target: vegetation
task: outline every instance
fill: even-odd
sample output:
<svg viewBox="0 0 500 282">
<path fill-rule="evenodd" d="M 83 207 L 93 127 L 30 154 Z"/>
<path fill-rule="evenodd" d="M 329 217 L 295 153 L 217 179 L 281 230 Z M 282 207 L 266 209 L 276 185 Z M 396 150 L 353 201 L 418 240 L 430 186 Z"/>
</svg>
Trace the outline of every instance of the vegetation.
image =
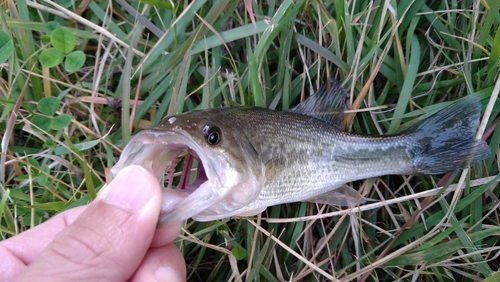
<svg viewBox="0 0 500 282">
<path fill-rule="evenodd" d="M 177 242 L 187 261 L 190 281 L 322 281 L 334 279 L 368 281 L 476 281 L 493 275 L 499 268 L 500 240 L 499 193 L 499 115 L 500 1 L 405 1 L 275 0 L 251 1 L 251 11 L 240 0 L 182 1 L 132 0 L 44 1 L 8 0 L 0 2 L 0 131 L 2 137 L 0 161 L 0 236 L 5 239 L 43 222 L 58 212 L 90 202 L 105 182 L 107 170 L 114 165 L 124 144 L 138 131 L 155 125 L 166 115 L 200 109 L 241 104 L 287 110 L 308 96 L 331 76 L 343 82 L 350 95 L 350 110 L 345 119 L 345 130 L 367 134 L 392 134 L 407 128 L 425 114 L 439 110 L 458 97 L 473 95 L 481 97 L 484 113 L 477 137 L 488 141 L 493 150 L 490 158 L 463 172 L 436 176 L 387 176 L 352 183 L 367 197 L 377 200 L 353 211 L 341 208 L 307 203 L 293 203 L 271 207 L 257 217 L 230 219 L 205 223 L 188 220 Z"/>
</svg>

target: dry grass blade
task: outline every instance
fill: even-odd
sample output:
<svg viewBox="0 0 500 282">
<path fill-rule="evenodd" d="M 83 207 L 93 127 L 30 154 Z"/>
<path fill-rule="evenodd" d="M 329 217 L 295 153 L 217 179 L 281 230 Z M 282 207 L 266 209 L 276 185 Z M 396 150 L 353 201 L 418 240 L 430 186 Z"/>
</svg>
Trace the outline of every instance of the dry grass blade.
<svg viewBox="0 0 500 282">
<path fill-rule="evenodd" d="M 0 183 L 4 183 L 5 181 L 6 155 L 8 150 L 8 144 L 12 137 L 13 131 L 17 116 L 19 114 L 19 110 L 26 90 L 29 83 L 29 79 L 27 79 L 19 96 L 16 100 L 14 107 L 11 113 L 4 133 L 2 139 L 1 144 L 0 167 Z M 2 192 L 5 193 L 5 191 Z"/>
<path fill-rule="evenodd" d="M 283 248 L 307 265 L 331 281 L 340 281 L 320 268 L 313 264 L 306 258 L 305 258 L 293 250 L 286 244 L 281 241 L 277 238 L 272 235 L 267 231 L 260 226 L 256 224 L 251 220 L 248 220 L 251 224 L 255 226 L 259 231 L 265 235 L 270 238 Z"/>
</svg>

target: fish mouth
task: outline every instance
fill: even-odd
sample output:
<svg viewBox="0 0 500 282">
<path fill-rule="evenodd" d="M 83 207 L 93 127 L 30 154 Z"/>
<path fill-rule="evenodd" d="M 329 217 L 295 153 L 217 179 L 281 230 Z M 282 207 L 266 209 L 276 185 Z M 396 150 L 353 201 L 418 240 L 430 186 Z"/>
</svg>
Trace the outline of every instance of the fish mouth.
<svg viewBox="0 0 500 282">
<path fill-rule="evenodd" d="M 163 186 L 163 200 L 160 218 L 160 223 L 164 223 L 182 221 L 196 215 L 211 203 L 215 201 L 211 191 L 221 183 L 217 170 L 218 165 L 213 160 L 208 153 L 201 148 L 192 138 L 181 132 L 146 130 L 139 133 L 131 139 L 122 152 L 119 160 L 111 170 L 114 178 L 123 167 L 131 165 L 139 165 L 151 171 Z M 192 194 L 203 195 L 204 199 L 213 201 L 205 201 L 204 207 L 199 206 L 192 209 L 179 209 L 188 199 Z M 198 191 L 201 187 L 205 191 Z"/>
</svg>

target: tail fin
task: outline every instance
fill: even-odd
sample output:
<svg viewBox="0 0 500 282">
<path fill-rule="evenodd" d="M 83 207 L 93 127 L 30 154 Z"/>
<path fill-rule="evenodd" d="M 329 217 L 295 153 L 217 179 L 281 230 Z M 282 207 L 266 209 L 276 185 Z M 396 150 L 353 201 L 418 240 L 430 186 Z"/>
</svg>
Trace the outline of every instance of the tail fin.
<svg viewBox="0 0 500 282">
<path fill-rule="evenodd" d="M 475 133 L 478 127 L 481 111 L 479 98 L 471 95 L 461 99 L 453 103 L 442 110 L 430 116 L 421 122 L 408 129 L 405 134 L 414 140 L 415 146 L 409 149 L 409 153 L 414 159 L 414 165 L 418 172 L 426 174 L 437 174 L 464 169 L 473 164 L 489 157 L 491 150 L 487 143 L 481 140 L 475 139 Z"/>
</svg>

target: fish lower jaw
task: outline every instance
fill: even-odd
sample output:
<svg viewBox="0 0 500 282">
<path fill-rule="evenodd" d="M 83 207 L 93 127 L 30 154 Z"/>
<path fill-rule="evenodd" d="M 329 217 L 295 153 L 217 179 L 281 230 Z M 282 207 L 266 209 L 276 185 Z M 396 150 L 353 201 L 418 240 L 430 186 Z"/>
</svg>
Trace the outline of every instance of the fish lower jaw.
<svg viewBox="0 0 500 282">
<path fill-rule="evenodd" d="M 187 198 L 189 197 L 190 193 L 185 192 L 183 191 L 179 191 L 168 188 L 163 188 L 162 195 L 162 200 L 161 213 L 164 214 L 168 213 L 176 209 L 179 205 L 182 202 Z"/>
</svg>

